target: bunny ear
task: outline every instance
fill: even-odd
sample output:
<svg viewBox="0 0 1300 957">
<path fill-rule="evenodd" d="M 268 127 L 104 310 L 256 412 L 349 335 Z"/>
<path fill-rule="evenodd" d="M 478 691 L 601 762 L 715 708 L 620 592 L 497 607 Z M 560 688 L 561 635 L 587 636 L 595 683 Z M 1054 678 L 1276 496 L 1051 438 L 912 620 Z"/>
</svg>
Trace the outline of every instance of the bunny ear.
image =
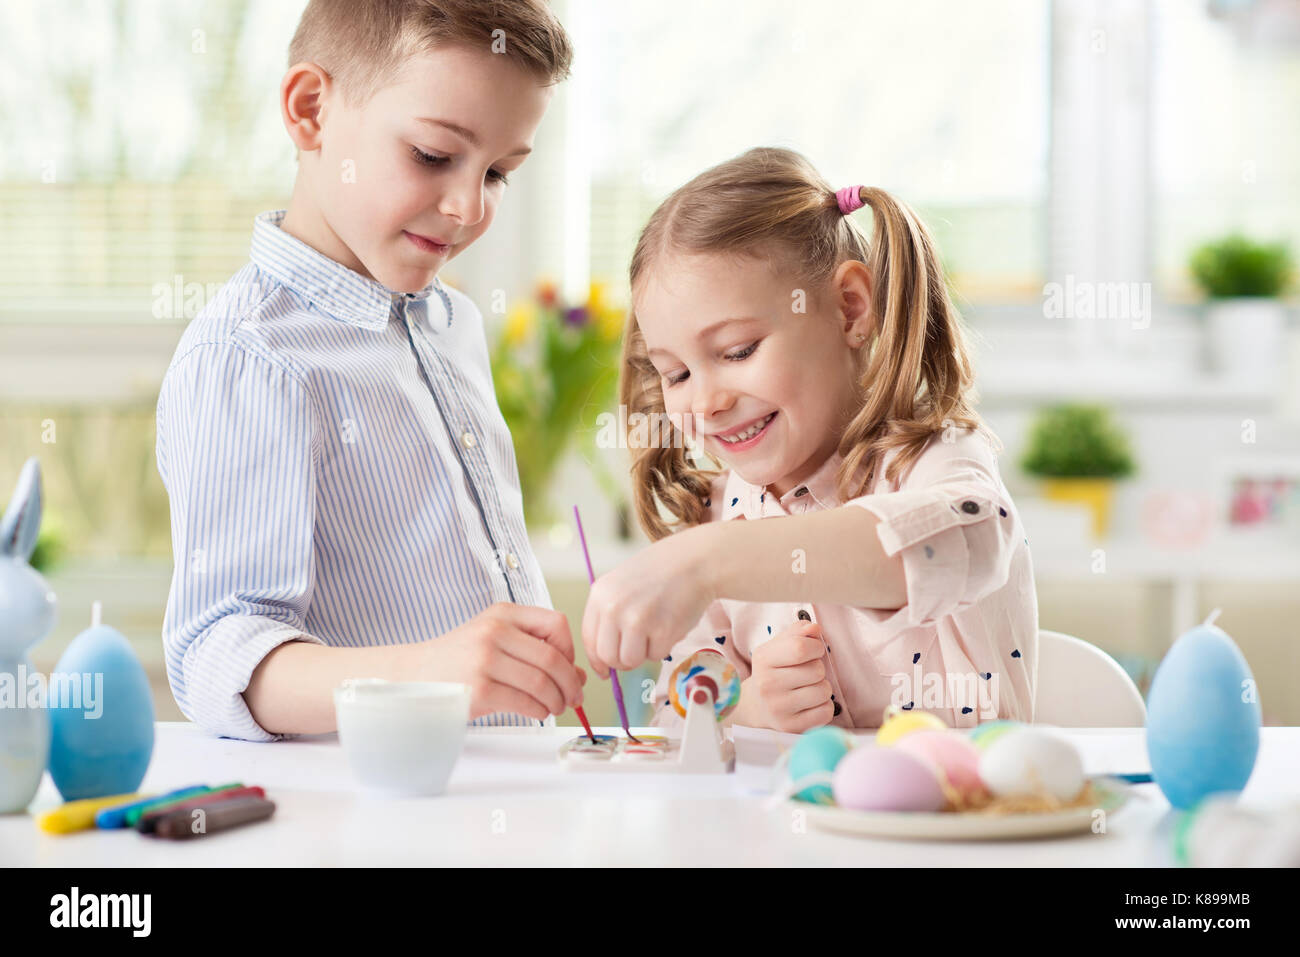
<svg viewBox="0 0 1300 957">
<path fill-rule="evenodd" d="M 40 468 L 38 459 L 34 457 L 26 460 L 8 507 L 0 524 L 0 555 L 20 557 L 24 561 L 29 559 L 35 547 L 42 513 L 42 500 Z"/>
</svg>

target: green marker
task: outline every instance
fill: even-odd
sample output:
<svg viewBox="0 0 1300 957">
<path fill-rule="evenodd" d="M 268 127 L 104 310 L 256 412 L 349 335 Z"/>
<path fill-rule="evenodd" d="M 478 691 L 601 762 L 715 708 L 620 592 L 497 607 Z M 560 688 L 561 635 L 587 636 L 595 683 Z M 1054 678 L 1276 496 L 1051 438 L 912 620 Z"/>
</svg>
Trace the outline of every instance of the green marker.
<svg viewBox="0 0 1300 957">
<path fill-rule="evenodd" d="M 242 787 L 241 781 L 213 788 L 203 787 L 194 789 L 190 792 L 177 794 L 149 803 L 137 805 L 129 810 L 126 815 L 126 823 L 128 827 L 135 827 L 143 816 L 154 811 L 168 808 L 195 797 Z"/>
</svg>

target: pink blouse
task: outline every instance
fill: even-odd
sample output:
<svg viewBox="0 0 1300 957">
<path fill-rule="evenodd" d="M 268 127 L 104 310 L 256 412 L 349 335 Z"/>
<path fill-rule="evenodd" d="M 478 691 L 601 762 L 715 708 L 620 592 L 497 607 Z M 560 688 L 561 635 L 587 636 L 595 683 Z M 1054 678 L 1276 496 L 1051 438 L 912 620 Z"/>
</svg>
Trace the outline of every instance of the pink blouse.
<svg viewBox="0 0 1300 957">
<path fill-rule="evenodd" d="M 886 705 L 933 712 L 952 727 L 966 728 L 997 717 L 1032 722 L 1037 661 L 1038 608 L 1028 540 L 999 472 L 988 436 L 977 430 L 953 428 L 935 435 L 901 482 L 887 483 L 881 466 L 871 493 L 842 503 L 834 487 L 841 456 L 834 454 L 807 482 L 778 497 L 727 470 L 717 475 L 708 501 L 709 521 L 758 519 L 850 505 L 867 509 L 879 518 L 878 534 L 888 557 L 902 552 L 908 602 L 896 611 L 843 605 L 717 600 L 665 659 L 655 690 L 655 725 L 672 728 L 682 721 L 667 703 L 668 681 L 678 662 L 703 647 L 721 651 L 747 679 L 754 650 L 805 614 L 821 624 L 829 652 L 824 659 L 838 712 L 831 723 L 850 728 L 878 728 Z"/>
</svg>

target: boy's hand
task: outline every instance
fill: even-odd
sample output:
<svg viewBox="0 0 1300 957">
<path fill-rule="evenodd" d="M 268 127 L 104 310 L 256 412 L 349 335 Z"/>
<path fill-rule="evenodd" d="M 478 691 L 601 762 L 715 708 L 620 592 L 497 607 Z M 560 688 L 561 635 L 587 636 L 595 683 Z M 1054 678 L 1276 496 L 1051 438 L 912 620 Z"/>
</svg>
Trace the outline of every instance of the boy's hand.
<svg viewBox="0 0 1300 957">
<path fill-rule="evenodd" d="M 828 724 L 833 717 L 832 688 L 826 677 L 824 659 L 826 651 L 820 623 L 797 621 L 757 648 L 752 655 L 751 676 L 742 684 L 741 703 L 737 710 L 744 709 L 741 716 L 733 718 L 733 722 L 797 733 Z"/>
<path fill-rule="evenodd" d="M 464 683 L 471 688 L 470 718 L 498 711 L 514 712 L 541 720 L 581 704 L 585 673 L 574 665 L 573 644 L 566 617 L 556 610 L 498 602 L 457 628 L 436 639 L 415 646 L 423 664 L 420 670 L 438 680 Z"/>
</svg>

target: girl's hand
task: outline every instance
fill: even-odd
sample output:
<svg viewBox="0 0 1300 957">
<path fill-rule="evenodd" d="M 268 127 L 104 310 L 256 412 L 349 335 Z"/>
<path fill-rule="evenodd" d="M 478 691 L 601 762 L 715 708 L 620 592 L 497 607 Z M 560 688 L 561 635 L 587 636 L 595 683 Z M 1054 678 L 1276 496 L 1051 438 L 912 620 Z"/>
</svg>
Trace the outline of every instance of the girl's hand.
<svg viewBox="0 0 1300 957">
<path fill-rule="evenodd" d="M 731 723 L 770 728 L 778 731 L 798 733 L 830 723 L 833 716 L 832 689 L 826 677 L 824 658 L 826 651 L 821 625 L 814 622 L 797 621 L 781 633 L 758 647 L 753 654 L 751 676 L 742 683 L 741 701 Z"/>
<path fill-rule="evenodd" d="M 594 581 L 583 613 L 582 638 L 590 665 L 604 679 L 611 667 L 623 670 L 634 668 L 648 659 L 663 659 L 679 639 L 697 623 L 717 594 L 712 577 L 708 574 L 716 526 L 701 525 L 662 539 Z"/>
</svg>

